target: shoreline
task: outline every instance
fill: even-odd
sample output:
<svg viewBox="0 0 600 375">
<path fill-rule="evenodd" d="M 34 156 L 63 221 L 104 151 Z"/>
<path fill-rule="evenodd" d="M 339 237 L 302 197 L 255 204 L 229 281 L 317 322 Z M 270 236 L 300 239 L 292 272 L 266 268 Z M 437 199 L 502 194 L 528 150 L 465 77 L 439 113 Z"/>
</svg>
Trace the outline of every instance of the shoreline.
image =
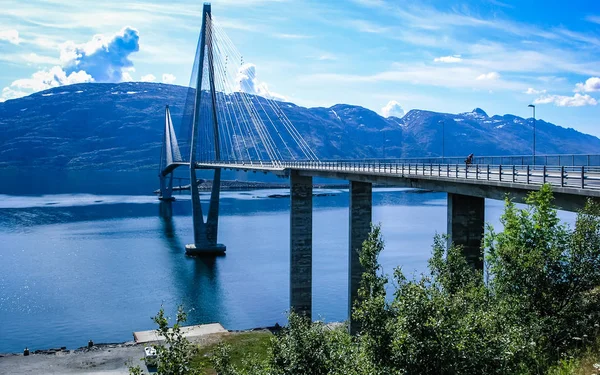
<svg viewBox="0 0 600 375">
<path fill-rule="evenodd" d="M 153 369 L 149 369 L 143 360 L 145 347 L 163 341 L 157 338 L 157 340 L 141 342 L 131 341 L 116 343 L 94 343 L 92 347 L 85 346 L 74 349 L 59 348 L 43 349 L 32 351 L 26 356 L 21 353 L 0 353 L 0 374 L 9 374 L 13 375 L 30 374 L 94 374 L 129 375 L 128 367 L 137 365 L 146 372 L 153 373 Z M 201 348 L 213 346 L 226 340 L 249 335 L 271 335 L 281 328 L 277 326 L 256 328 L 245 330 L 225 330 L 218 332 L 208 332 L 199 334 L 185 335 L 191 344 L 196 345 Z M 189 326 L 181 328 L 203 327 L 208 325 L 201 326 Z"/>
<path fill-rule="evenodd" d="M 242 191 L 255 190 L 278 189 L 289 189 L 290 187 L 289 183 L 279 183 L 259 182 L 249 181 L 227 180 L 221 180 L 221 191 Z M 317 184 L 313 184 L 313 189 L 348 189 L 348 183 L 331 184 L 323 183 Z M 212 188 L 212 180 L 208 179 L 198 179 L 198 190 L 204 192 L 210 192 Z M 190 185 L 173 186 L 173 192 L 190 190 Z M 423 193 L 434 192 L 431 190 L 425 190 L 413 188 L 407 188 L 409 192 Z M 393 186 L 377 184 L 373 184 L 373 188 L 393 188 Z M 160 189 L 153 190 L 153 194 L 160 194 Z"/>
<path fill-rule="evenodd" d="M 65 347 L 60 347 L 37 349 L 29 349 L 30 353 L 28 356 L 71 354 L 91 352 L 101 349 L 108 349 L 121 347 L 142 346 L 157 342 L 164 341 L 161 339 L 157 339 L 149 341 L 135 341 L 136 334 L 151 332 L 155 332 L 158 330 L 147 330 L 149 331 L 132 332 L 133 340 L 129 341 L 106 343 L 93 343 L 93 346 L 83 346 L 72 349 Z M 184 333 L 184 337 L 193 342 L 200 338 L 213 335 L 224 334 L 236 334 L 260 331 L 267 331 L 274 333 L 280 330 L 281 326 L 278 325 L 236 330 L 228 330 L 224 328 L 218 323 L 206 323 L 206 324 L 186 326 L 180 327 L 184 331 L 189 330 L 192 328 L 200 327 L 200 328 L 218 324 L 224 330 L 217 332 L 213 331 L 206 333 L 188 335 Z M 23 352 L 0 352 L 0 362 L 3 358 L 16 356 L 25 357 Z"/>
<path fill-rule="evenodd" d="M 251 190 L 272 189 L 289 189 L 290 185 L 287 183 L 280 183 L 258 182 L 248 181 L 226 180 L 221 180 L 221 191 Z M 312 188 L 321 189 L 339 189 L 348 188 L 348 183 L 343 184 L 314 184 Z M 197 179 L 199 191 L 211 191 L 212 187 L 212 180 L 206 179 Z M 190 190 L 190 186 L 188 183 L 187 185 L 173 186 L 173 192 Z M 161 190 L 157 189 L 152 192 L 155 194 L 159 194 Z"/>
</svg>

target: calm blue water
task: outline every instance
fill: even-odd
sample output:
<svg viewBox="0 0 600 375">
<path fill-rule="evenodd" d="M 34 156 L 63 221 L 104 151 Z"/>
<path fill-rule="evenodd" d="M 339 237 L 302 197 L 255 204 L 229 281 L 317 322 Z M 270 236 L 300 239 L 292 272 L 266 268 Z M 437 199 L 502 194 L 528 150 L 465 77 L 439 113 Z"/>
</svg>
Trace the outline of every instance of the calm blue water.
<svg viewBox="0 0 600 375">
<path fill-rule="evenodd" d="M 227 245 L 227 256 L 210 260 L 189 258 L 184 255 L 184 245 L 192 241 L 190 197 L 182 194 L 172 206 L 173 218 L 162 217 L 158 199 L 147 192 L 157 185 L 156 173 L 112 174 L 108 173 L 72 172 L 54 176 L 46 172 L 30 173 L 0 172 L 0 323 L 0 352 L 19 352 L 26 346 L 33 349 L 65 346 L 72 348 L 84 346 L 90 338 L 97 342 L 132 341 L 132 331 L 155 329 L 150 319 L 162 305 L 172 316 L 178 304 L 183 304 L 188 312 L 189 324 L 219 322 L 229 329 L 240 329 L 284 323 L 289 300 L 289 199 L 266 198 L 275 191 L 222 192 L 219 241 Z M 409 274 L 425 270 L 434 234 L 446 231 L 446 195 L 441 193 L 420 194 L 399 189 L 376 189 L 374 193 L 374 222 L 381 222 L 386 248 L 380 259 L 386 273 L 399 264 Z M 313 315 L 333 322 L 347 319 L 347 299 L 348 193 L 342 190 L 332 190 L 336 196 L 314 197 L 313 242 Z M 487 200 L 486 220 L 497 225 L 503 202 Z M 565 220 L 572 222 L 575 215 L 564 213 Z"/>
</svg>

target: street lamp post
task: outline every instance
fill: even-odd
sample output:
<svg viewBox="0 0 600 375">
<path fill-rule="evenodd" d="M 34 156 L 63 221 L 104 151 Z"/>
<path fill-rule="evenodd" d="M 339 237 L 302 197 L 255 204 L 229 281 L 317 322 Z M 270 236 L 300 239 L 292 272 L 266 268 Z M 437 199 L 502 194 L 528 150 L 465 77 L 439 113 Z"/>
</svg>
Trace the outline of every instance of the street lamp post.
<svg viewBox="0 0 600 375">
<path fill-rule="evenodd" d="M 442 128 L 442 164 L 445 157 L 445 121 L 443 120 L 441 120 Z"/>
<path fill-rule="evenodd" d="M 536 131 L 536 122 L 535 109 L 535 105 L 531 104 L 529 104 L 528 107 L 531 107 L 533 110 L 533 165 L 535 165 L 536 143 L 535 135 Z"/>
</svg>

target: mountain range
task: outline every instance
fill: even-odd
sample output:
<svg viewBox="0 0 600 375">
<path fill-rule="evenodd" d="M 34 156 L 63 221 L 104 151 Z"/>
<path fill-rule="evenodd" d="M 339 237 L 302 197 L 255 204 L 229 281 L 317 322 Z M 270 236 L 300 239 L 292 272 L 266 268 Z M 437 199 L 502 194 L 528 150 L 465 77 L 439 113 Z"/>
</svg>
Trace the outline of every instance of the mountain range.
<svg viewBox="0 0 600 375">
<path fill-rule="evenodd" d="M 38 167 L 64 169 L 136 170 L 157 168 L 164 126 L 164 105 L 171 105 L 175 125 L 183 109 L 188 87 L 153 83 L 129 82 L 120 84 L 94 83 L 79 84 L 54 88 L 25 97 L 0 103 L 0 168 L 15 167 Z M 359 106 L 340 104 L 329 107 L 304 108 L 291 103 L 279 103 L 282 109 L 315 152 L 322 159 L 391 158 L 441 156 L 443 136 L 445 156 L 488 155 L 513 155 L 532 154 L 533 121 L 509 114 L 491 117 L 479 108 L 467 113 L 452 114 L 412 109 L 401 118 L 391 117 L 385 118 L 370 110 Z M 599 153 L 600 147 L 599 138 L 537 119 L 536 128 L 536 154 L 577 153 Z M 265 100 L 259 96 L 253 100 Z"/>
</svg>

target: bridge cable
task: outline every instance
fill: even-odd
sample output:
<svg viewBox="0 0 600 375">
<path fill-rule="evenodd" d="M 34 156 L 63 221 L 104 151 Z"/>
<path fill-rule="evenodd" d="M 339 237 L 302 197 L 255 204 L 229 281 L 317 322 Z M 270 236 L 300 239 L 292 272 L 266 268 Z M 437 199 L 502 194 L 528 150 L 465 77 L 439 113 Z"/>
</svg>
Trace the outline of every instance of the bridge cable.
<svg viewBox="0 0 600 375">
<path fill-rule="evenodd" d="M 276 102 L 267 94 L 264 98 L 274 114 L 281 122 L 288 133 L 308 160 L 318 160 L 317 156 L 312 150 L 286 115 Z M 296 158 L 287 144 L 275 123 L 268 114 L 260 99 L 257 99 L 258 102 L 270 123 L 279 136 L 282 142 L 288 151 L 292 160 Z M 223 42 L 228 46 L 232 53 L 241 57 L 233 44 L 221 27 L 215 27 L 216 33 Z M 246 72 L 252 81 L 256 79 L 254 70 L 250 69 Z M 241 92 L 244 88 L 240 86 Z"/>
<path fill-rule="evenodd" d="M 257 98 L 251 98 L 244 90 L 240 90 L 240 96 L 244 105 L 250 116 L 252 123 L 258 134 L 272 163 L 274 163 L 281 158 L 281 156 L 269 132 L 268 132 L 264 123 L 260 117 L 260 115 L 253 102 L 253 99 L 259 100 Z M 235 53 L 234 47 L 230 46 L 230 49 Z M 226 39 L 222 40 L 227 43 Z M 241 81 L 240 83 L 240 89 L 241 87 Z"/>
</svg>

